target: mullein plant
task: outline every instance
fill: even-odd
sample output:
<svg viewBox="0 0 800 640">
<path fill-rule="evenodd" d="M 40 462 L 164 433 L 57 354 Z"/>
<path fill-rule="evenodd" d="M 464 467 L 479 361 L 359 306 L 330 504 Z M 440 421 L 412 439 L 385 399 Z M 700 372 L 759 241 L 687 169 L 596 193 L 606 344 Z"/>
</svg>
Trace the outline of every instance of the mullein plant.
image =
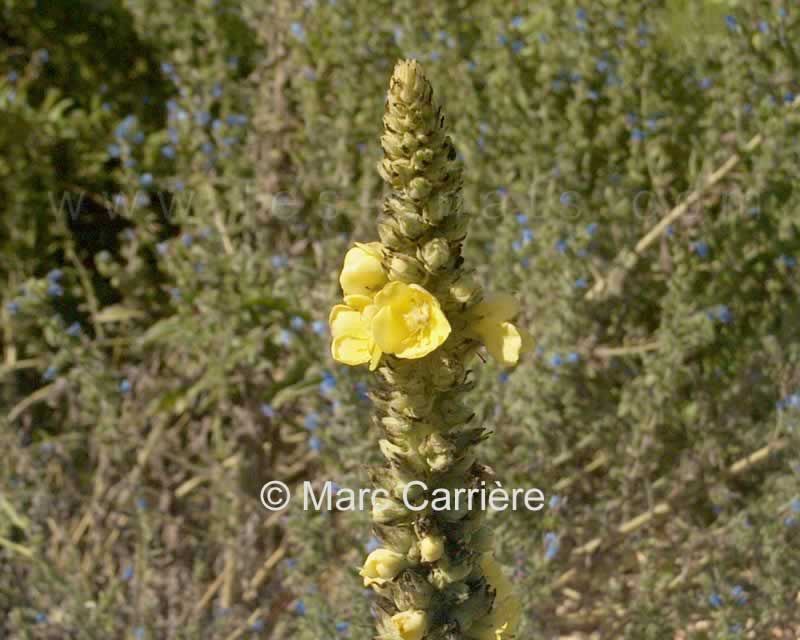
<svg viewBox="0 0 800 640">
<path fill-rule="evenodd" d="M 382 546 L 369 554 L 359 574 L 379 596 L 376 613 L 379 640 L 505 640 L 515 637 L 521 607 L 493 554 L 493 538 L 481 510 L 462 507 L 445 510 L 421 509 L 428 491 L 483 488 L 494 480 L 491 470 L 477 462 L 474 447 L 488 435 L 481 427 L 470 424 L 475 414 L 462 402 L 462 395 L 473 386 L 467 366 L 483 347 L 503 365 L 513 366 L 530 345 L 528 333 L 511 323 L 519 308 L 508 294 L 486 294 L 464 268 L 461 253 L 468 220 L 461 207 L 461 170 L 451 138 L 445 134 L 443 111 L 433 100 L 432 87 L 416 61 L 400 61 L 393 71 L 385 110 L 382 146 L 385 154 L 378 171 L 391 188 L 378 223 L 380 242 L 358 243 L 347 252 L 340 278 L 345 300 L 330 311 L 333 358 L 350 366 L 367 365 L 376 373 L 372 394 L 376 412 L 374 419 L 386 436 L 379 442 L 387 463 L 372 472 L 372 481 L 390 497 L 373 499 L 372 520 Z"/>
</svg>

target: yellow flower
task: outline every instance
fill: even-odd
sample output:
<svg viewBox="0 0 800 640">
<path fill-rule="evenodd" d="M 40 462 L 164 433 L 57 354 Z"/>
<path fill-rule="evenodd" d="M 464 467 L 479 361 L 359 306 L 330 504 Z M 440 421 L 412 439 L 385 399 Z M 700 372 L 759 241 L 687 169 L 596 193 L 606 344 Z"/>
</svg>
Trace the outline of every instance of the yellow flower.
<svg viewBox="0 0 800 640">
<path fill-rule="evenodd" d="M 388 580 L 392 579 L 403 569 L 407 566 L 408 562 L 404 555 L 388 549 L 380 548 L 371 552 L 368 556 L 363 567 L 359 573 L 364 579 L 364 586 L 369 586 L 374 583 L 381 584 Z"/>
<path fill-rule="evenodd" d="M 331 351 L 334 359 L 339 362 L 353 366 L 370 362 L 371 371 L 376 368 L 382 354 L 372 337 L 371 328 L 372 319 L 377 309 L 371 302 L 369 296 L 359 295 L 349 295 L 345 297 L 345 305 L 334 305 L 329 317 L 332 339 Z"/>
<path fill-rule="evenodd" d="M 374 303 L 377 309 L 372 321 L 372 335 L 379 349 L 383 352 L 393 354 L 400 358 L 409 359 L 422 358 L 440 346 L 451 332 L 450 324 L 442 311 L 438 300 L 421 286 L 394 281 L 389 283 L 375 296 Z"/>
<path fill-rule="evenodd" d="M 519 312 L 519 307 L 515 299 L 509 294 L 494 294 L 472 307 L 468 312 L 471 319 L 469 328 L 474 335 L 482 341 L 491 355 L 502 364 L 509 366 L 517 363 L 521 354 L 529 350 L 532 345 L 532 339 L 526 331 L 509 322 Z"/>
<path fill-rule="evenodd" d="M 512 585 L 490 552 L 483 556 L 481 563 L 481 568 L 489 584 L 495 591 L 495 600 L 491 611 L 487 617 L 479 621 L 468 630 L 468 637 L 472 640 L 509 640 L 514 637 L 521 613 L 521 605 L 519 600 L 511 591 Z"/>
<path fill-rule="evenodd" d="M 387 282 L 387 276 L 382 265 L 382 246 L 380 242 L 358 243 L 348 251 L 345 257 L 342 271 L 340 275 L 340 283 L 345 296 L 356 295 L 374 296 Z"/>
<path fill-rule="evenodd" d="M 428 621 L 426 612 L 419 610 L 409 610 L 398 613 L 392 616 L 391 620 L 399 636 L 403 640 L 422 640 L 428 629 Z"/>
<path fill-rule="evenodd" d="M 437 561 L 443 556 L 444 550 L 444 541 L 442 537 L 429 535 L 422 538 L 419 544 L 421 558 L 423 562 L 433 562 Z"/>
</svg>

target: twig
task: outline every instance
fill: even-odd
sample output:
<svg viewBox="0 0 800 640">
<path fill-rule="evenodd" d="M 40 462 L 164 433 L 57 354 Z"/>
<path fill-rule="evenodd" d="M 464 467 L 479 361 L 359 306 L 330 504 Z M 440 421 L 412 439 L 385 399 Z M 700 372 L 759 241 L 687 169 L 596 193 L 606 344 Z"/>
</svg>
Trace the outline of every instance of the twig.
<svg viewBox="0 0 800 640">
<path fill-rule="evenodd" d="M 743 153 L 735 153 L 726 162 L 710 175 L 706 182 L 688 196 L 686 200 L 674 208 L 663 218 L 644 236 L 637 243 L 632 253 L 626 250 L 620 253 L 615 261 L 619 266 L 615 269 L 605 278 L 599 278 L 585 296 L 587 300 L 595 300 L 608 290 L 609 280 L 616 280 L 620 285 L 625 273 L 629 272 L 637 263 L 644 251 L 673 223 L 682 216 L 712 188 L 721 181 L 741 162 L 743 155 L 751 153 L 765 141 L 763 134 L 759 133 L 752 138 L 743 148 Z M 800 96 L 792 103 L 791 108 L 800 105 Z"/>
</svg>

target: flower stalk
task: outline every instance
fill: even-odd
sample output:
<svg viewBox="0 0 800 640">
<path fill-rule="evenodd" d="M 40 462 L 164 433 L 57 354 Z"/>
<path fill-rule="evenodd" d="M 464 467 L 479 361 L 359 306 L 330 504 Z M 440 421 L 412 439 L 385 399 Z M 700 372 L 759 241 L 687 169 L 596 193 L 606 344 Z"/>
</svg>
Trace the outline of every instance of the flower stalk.
<svg viewBox="0 0 800 640">
<path fill-rule="evenodd" d="M 361 571 L 364 583 L 379 595 L 377 611 L 379 640 L 505 640 L 515 637 L 520 605 L 492 554 L 492 535 L 480 510 L 409 509 L 410 504 L 424 504 L 423 490 L 475 490 L 494 479 L 491 470 L 476 461 L 475 446 L 489 435 L 481 426 L 472 424 L 474 414 L 463 401 L 463 395 L 473 387 L 468 366 L 482 345 L 503 364 L 512 366 L 531 344 L 526 332 L 511 323 L 519 308 L 511 295 L 485 295 L 465 267 L 461 252 L 468 225 L 461 198 L 462 171 L 440 107 L 434 102 L 432 86 L 416 61 L 400 61 L 393 71 L 384 115 L 383 158 L 378 170 L 391 189 L 378 222 L 379 242 L 355 245 L 347 254 L 340 278 L 345 300 L 331 310 L 332 355 L 337 361 L 352 365 L 368 364 L 377 374 L 372 396 L 376 410 L 374 420 L 386 436 L 380 443 L 387 464 L 372 471 L 372 481 L 389 496 L 375 501 L 372 518 L 382 546 L 370 554 Z"/>
</svg>

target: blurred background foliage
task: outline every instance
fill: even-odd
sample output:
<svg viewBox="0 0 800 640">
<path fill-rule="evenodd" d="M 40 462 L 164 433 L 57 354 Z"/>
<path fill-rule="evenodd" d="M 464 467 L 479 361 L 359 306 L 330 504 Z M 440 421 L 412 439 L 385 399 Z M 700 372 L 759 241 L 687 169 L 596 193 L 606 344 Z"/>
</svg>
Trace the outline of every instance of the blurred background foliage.
<svg viewBox="0 0 800 640">
<path fill-rule="evenodd" d="M 502 558 L 525 600 L 524 638 L 798 638 L 800 525 L 800 306 L 797 171 L 800 13 L 784 1 L 503 2 L 458 0 L 424 7 L 412 2 L 209 0 L 3 0 L 0 11 L 0 447 L 0 635 L 12 638 L 370 638 L 373 620 L 355 569 L 373 544 L 364 514 L 343 512 L 267 514 L 258 503 L 260 485 L 271 479 L 366 487 L 365 463 L 378 459 L 364 372 L 333 365 L 328 353 L 327 310 L 338 295 L 336 275 L 351 242 L 372 240 L 384 188 L 376 173 L 385 89 L 394 60 L 411 56 L 423 62 L 443 103 L 465 171 L 465 206 L 473 215 L 467 258 L 481 279 L 518 294 L 538 349 L 512 372 L 481 363 L 473 403 L 484 424 L 496 432 L 482 452 L 505 486 L 542 487 L 549 507 L 540 513 L 495 514 Z M 686 211 L 647 241 L 648 232 L 689 197 Z"/>
</svg>

